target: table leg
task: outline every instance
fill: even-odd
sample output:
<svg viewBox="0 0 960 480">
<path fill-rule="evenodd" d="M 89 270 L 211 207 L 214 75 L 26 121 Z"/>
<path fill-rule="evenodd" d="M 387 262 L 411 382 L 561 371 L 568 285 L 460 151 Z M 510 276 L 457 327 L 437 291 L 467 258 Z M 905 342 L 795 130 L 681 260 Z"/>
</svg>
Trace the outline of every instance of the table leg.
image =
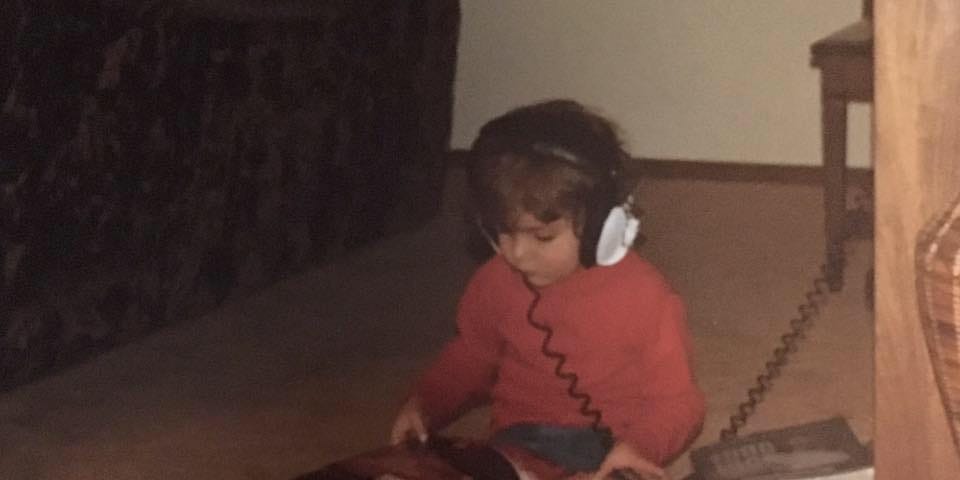
<svg viewBox="0 0 960 480">
<path fill-rule="evenodd" d="M 822 100 L 823 183 L 824 189 L 826 256 L 826 277 L 830 290 L 836 292 L 842 289 L 843 281 L 843 242 L 846 236 L 846 173 L 847 103 L 845 99 L 824 96 Z"/>
</svg>

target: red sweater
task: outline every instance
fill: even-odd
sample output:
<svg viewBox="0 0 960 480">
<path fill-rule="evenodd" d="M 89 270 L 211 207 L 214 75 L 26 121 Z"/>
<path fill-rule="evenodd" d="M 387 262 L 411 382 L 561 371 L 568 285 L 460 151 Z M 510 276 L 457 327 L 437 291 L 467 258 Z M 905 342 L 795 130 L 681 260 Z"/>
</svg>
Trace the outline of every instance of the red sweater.
<svg viewBox="0 0 960 480">
<path fill-rule="evenodd" d="M 589 268 L 540 290 L 540 299 L 533 313 L 534 321 L 551 326 L 555 332 L 549 346 L 567 356 L 563 370 L 579 376 L 578 391 L 592 396 L 591 407 L 602 410 L 603 424 L 611 429 L 616 440 L 629 443 L 649 460 L 664 465 L 685 449 L 699 431 L 705 413 L 704 396 L 694 382 L 690 364 L 691 345 L 682 302 L 652 265 L 633 252 L 614 266 Z M 478 402 L 490 400 L 493 432 L 521 421 L 580 427 L 590 425 L 591 419 L 579 413 L 580 401 L 567 395 L 568 381 L 554 375 L 556 361 L 540 352 L 544 333 L 527 323 L 527 312 L 535 296 L 525 287 L 520 276 L 498 255 L 479 268 L 471 279 L 461 299 L 457 317 L 458 335 L 450 341 L 416 384 L 415 391 L 433 428 L 441 428 Z"/>
</svg>

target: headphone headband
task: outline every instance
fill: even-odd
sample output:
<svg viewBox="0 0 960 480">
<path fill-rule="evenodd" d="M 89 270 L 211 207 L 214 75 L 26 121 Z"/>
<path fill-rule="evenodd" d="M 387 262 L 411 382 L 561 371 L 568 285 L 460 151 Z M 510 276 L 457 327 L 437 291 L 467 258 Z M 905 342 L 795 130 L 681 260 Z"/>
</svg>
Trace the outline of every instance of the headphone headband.
<svg viewBox="0 0 960 480">
<path fill-rule="evenodd" d="M 608 180 L 616 184 L 620 169 L 620 158 L 613 159 L 607 162 L 601 162 L 592 158 L 586 158 L 573 152 L 568 148 L 557 144 L 542 142 L 534 142 L 528 146 L 532 152 L 542 155 L 557 158 L 593 176 L 601 176 L 606 177 L 602 180 Z"/>
<path fill-rule="evenodd" d="M 545 155 L 557 157 L 581 168 L 586 167 L 585 162 L 579 157 L 567 149 L 558 145 L 539 142 L 535 142 L 529 147 L 535 152 Z"/>
</svg>

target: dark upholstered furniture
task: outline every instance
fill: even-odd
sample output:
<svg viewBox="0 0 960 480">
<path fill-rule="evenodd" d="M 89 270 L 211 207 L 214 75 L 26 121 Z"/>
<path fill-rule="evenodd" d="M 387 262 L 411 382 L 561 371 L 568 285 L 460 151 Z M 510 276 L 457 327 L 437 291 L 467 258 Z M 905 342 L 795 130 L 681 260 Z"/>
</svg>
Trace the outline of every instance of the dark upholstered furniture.
<svg viewBox="0 0 960 480">
<path fill-rule="evenodd" d="M 0 390 L 171 323 L 188 320 L 216 307 L 226 299 L 251 293 L 287 275 L 336 257 L 340 252 L 424 222 L 438 207 L 450 126 L 453 78 L 459 22 L 459 4 L 450 0 L 315 2 L 299 0 L 203 0 L 159 2 L 140 0 L 43 0 L 5 3 L 0 12 L 0 328 Z"/>
</svg>

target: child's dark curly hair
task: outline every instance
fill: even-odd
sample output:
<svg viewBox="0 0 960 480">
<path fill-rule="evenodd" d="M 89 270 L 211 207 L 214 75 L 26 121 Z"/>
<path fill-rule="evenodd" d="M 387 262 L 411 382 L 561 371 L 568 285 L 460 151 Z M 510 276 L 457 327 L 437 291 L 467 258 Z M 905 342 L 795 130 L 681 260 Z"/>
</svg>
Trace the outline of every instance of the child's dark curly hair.
<svg viewBox="0 0 960 480">
<path fill-rule="evenodd" d="M 626 189 L 622 180 L 623 160 L 626 156 L 614 124 L 572 100 L 552 100 L 515 109 L 491 120 L 482 127 L 472 147 L 467 170 L 473 216 L 490 232 L 510 231 L 520 213 L 526 212 L 546 223 L 565 217 L 570 218 L 581 241 L 590 241 L 595 231 L 597 235 L 608 210 L 625 199 Z M 586 245 L 587 251 L 594 246 Z"/>
</svg>

